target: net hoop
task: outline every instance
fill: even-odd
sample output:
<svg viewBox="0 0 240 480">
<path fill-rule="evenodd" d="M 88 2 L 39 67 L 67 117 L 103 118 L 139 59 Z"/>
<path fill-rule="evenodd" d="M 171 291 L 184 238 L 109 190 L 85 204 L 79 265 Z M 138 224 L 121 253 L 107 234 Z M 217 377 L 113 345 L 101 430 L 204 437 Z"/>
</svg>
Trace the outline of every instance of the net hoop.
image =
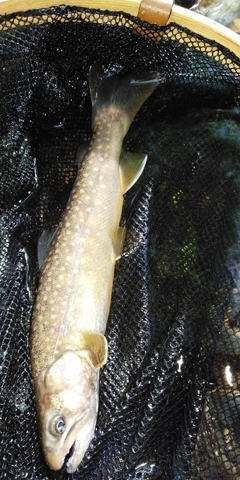
<svg viewBox="0 0 240 480">
<path fill-rule="evenodd" d="M 179 6 L 175 5 L 171 6 L 171 2 L 167 2 L 170 13 L 169 15 L 165 14 L 166 24 L 175 23 L 190 30 L 194 33 L 202 35 L 210 40 L 214 40 L 231 51 L 239 57 L 240 55 L 240 36 L 226 27 L 204 16 Z M 144 15 L 142 15 L 142 0 L 109 0 L 68 0 L 67 5 L 99 10 L 117 12 L 124 12 L 144 20 Z M 41 9 L 59 6 L 59 0 L 0 0 L 0 15 L 6 15 L 16 13 L 25 12 L 29 10 Z M 160 25 L 162 16 L 156 16 L 156 23 Z M 150 5 L 152 2 L 144 0 L 144 4 Z M 157 0 L 161 9 L 161 7 L 164 2 Z M 156 10 L 156 0 L 150 0 L 155 3 L 154 7 Z M 145 18 L 154 18 L 150 16 Z"/>
</svg>

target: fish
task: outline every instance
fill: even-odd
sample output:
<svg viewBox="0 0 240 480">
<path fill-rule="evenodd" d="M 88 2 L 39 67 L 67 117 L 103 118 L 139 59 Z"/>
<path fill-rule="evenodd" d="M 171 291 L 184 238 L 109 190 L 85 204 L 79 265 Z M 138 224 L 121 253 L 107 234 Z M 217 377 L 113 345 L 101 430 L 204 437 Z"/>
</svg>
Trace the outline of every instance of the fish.
<svg viewBox="0 0 240 480">
<path fill-rule="evenodd" d="M 92 105 L 92 138 L 84 158 L 78 158 L 80 166 L 63 216 L 54 238 L 46 242 L 49 246 L 41 270 L 38 290 L 32 318 L 30 356 L 36 408 L 43 453 L 47 464 L 53 470 L 60 470 L 64 464 L 68 473 L 73 473 L 81 462 L 94 434 L 98 412 L 99 370 L 107 362 L 108 348 L 105 334 L 111 301 L 115 264 L 117 259 L 121 256 L 126 228 L 119 226 L 121 217 L 124 195 L 140 177 L 147 160 L 147 154 L 138 154 L 122 153 L 123 141 L 138 110 L 160 82 L 162 77 L 158 72 L 107 75 L 99 65 L 93 64 L 89 73 L 89 86 Z"/>
</svg>

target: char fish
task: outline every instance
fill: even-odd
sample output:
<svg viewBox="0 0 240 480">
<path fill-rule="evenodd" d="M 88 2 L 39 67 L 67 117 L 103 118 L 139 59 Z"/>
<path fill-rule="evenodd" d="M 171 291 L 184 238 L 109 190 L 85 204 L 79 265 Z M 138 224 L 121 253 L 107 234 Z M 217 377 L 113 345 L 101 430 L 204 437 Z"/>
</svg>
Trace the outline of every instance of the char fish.
<svg viewBox="0 0 240 480">
<path fill-rule="evenodd" d="M 74 473 L 82 459 L 94 433 L 98 409 L 99 369 L 107 360 L 107 342 L 104 335 L 110 306 L 115 262 L 121 253 L 125 230 L 119 226 L 124 194 L 137 180 L 143 171 L 148 155 L 121 155 L 123 140 L 138 110 L 161 80 L 159 73 L 150 73 L 120 76 L 116 75 L 105 75 L 95 63 L 90 69 L 89 82 L 92 105 L 92 116 L 93 136 L 88 150 L 81 164 L 62 221 L 52 242 L 42 267 L 37 297 L 33 312 L 31 342 L 31 364 L 35 393 L 35 400 L 43 451 L 46 461 L 51 469 L 58 470 L 62 467 L 67 456 L 66 468 L 69 473 Z"/>
</svg>

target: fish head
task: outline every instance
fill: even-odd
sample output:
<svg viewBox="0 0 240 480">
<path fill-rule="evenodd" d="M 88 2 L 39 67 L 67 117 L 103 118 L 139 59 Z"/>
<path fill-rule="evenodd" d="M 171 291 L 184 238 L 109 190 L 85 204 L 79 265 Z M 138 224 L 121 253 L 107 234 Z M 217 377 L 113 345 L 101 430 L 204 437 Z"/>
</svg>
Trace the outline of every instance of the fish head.
<svg viewBox="0 0 240 480">
<path fill-rule="evenodd" d="M 67 456 L 67 461 L 66 466 L 68 473 L 72 473 L 76 470 L 84 455 L 92 438 L 95 427 L 98 409 L 98 397 L 99 369 L 95 368 L 86 352 L 77 353 L 73 351 L 65 351 L 38 377 L 35 383 L 35 397 L 43 451 L 47 463 L 51 469 L 56 470 L 61 469 Z"/>
</svg>

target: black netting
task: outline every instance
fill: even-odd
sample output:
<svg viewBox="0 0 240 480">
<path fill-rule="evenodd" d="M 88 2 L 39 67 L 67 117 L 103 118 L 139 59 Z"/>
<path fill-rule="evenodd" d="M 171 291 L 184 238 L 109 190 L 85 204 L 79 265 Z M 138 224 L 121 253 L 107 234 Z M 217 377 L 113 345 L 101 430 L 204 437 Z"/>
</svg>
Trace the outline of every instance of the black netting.
<svg viewBox="0 0 240 480">
<path fill-rule="evenodd" d="M 240 479 L 240 323 L 240 261 L 240 105 L 240 60 L 223 47 L 178 26 L 154 27 L 124 14 L 104 13 L 68 7 L 49 9 L 0 18 L 1 90 L 0 148 L 1 152 L 0 195 L 0 369 L 0 427 L 0 479 L 58 479 L 164 479 L 168 480 L 199 479 Z M 37 428 L 30 371 L 29 344 L 31 313 L 39 274 L 36 255 L 38 237 L 44 229 L 54 228 L 60 220 L 76 175 L 76 153 L 78 145 L 91 138 L 91 108 L 88 87 L 88 71 L 95 60 L 113 72 L 122 72 L 157 70 L 165 72 L 166 83 L 158 87 L 140 111 L 125 140 L 126 150 L 148 153 L 149 159 L 142 177 L 126 197 L 123 213 L 128 229 L 123 256 L 117 264 L 111 310 L 107 331 L 110 359 L 101 371 L 100 386 L 100 406 L 96 432 L 82 463 L 72 477 L 64 472 L 53 472 L 47 467 L 42 455 Z"/>
</svg>

